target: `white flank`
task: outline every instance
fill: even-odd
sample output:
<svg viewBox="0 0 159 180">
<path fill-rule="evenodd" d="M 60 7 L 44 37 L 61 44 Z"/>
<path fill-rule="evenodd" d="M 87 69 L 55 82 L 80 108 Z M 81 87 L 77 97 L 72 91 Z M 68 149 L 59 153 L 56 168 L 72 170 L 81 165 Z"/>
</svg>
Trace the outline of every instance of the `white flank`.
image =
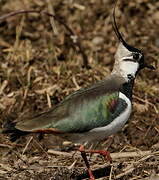
<svg viewBox="0 0 159 180">
<path fill-rule="evenodd" d="M 132 107 L 131 102 L 123 93 L 119 93 L 119 97 L 124 100 L 125 100 L 127 104 L 127 108 L 117 117 L 108 125 L 106 126 L 93 129 L 90 131 L 88 132 L 91 133 L 95 134 L 96 138 L 95 136 L 94 139 L 103 139 L 110 135 L 114 134 L 115 133 L 121 129 L 124 125 L 128 119 L 131 113 Z M 93 137 L 92 138 L 93 140 Z"/>
</svg>

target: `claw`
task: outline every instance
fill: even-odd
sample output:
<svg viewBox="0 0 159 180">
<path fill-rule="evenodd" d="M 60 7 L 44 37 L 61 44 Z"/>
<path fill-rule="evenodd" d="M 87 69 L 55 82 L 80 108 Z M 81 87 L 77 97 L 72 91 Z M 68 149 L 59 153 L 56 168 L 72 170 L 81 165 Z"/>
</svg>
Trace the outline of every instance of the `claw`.
<svg viewBox="0 0 159 180">
<path fill-rule="evenodd" d="M 91 153 L 97 153 L 103 156 L 105 159 L 106 160 L 110 162 L 112 162 L 112 159 L 110 155 L 110 152 L 105 150 L 89 150 L 93 152 L 89 152 Z"/>
<path fill-rule="evenodd" d="M 112 159 L 110 155 L 110 152 L 105 150 L 85 150 L 83 145 L 81 145 L 79 149 L 80 152 L 91 153 L 91 154 L 96 153 L 102 155 L 105 159 L 106 160 L 110 162 L 112 162 Z"/>
</svg>

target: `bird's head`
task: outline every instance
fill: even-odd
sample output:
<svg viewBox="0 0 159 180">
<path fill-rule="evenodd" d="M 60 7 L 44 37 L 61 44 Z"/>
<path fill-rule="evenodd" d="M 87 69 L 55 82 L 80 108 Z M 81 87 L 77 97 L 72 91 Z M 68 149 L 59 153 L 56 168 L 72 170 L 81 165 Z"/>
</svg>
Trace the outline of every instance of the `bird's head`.
<svg viewBox="0 0 159 180">
<path fill-rule="evenodd" d="M 120 43 L 117 49 L 115 56 L 115 63 L 113 71 L 114 72 L 120 73 L 125 79 L 130 79 L 127 77 L 130 77 L 135 78 L 138 72 L 143 69 L 146 68 L 153 70 L 156 69 L 151 65 L 150 65 L 146 62 L 145 61 L 144 55 L 142 51 L 128 44 L 123 38 L 121 34 L 118 29 L 115 18 L 115 8 L 117 3 L 116 1 L 113 12 L 113 28 L 116 35 Z"/>
</svg>

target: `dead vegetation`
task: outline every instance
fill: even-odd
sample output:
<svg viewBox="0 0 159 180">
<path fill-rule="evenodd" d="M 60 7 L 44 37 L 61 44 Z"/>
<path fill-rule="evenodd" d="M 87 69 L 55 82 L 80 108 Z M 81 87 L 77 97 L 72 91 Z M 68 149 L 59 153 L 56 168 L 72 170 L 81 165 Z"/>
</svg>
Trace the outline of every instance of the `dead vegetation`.
<svg viewBox="0 0 159 180">
<path fill-rule="evenodd" d="M 113 63 L 113 58 L 117 45 L 117 41 L 113 31 L 110 19 L 111 10 L 113 6 L 113 1 L 109 0 L 105 0 L 97 1 L 93 0 L 87 1 L 81 0 L 77 1 L 69 0 L 49 0 L 45 1 L 41 0 L 12 0 L 7 1 L 0 1 L 0 17 L 7 13 L 17 10 L 22 9 L 43 11 L 54 14 L 61 18 L 73 31 L 80 39 L 82 50 L 87 56 L 90 68 L 83 68 L 83 56 L 80 50 L 70 39 L 70 35 L 65 27 L 53 18 L 43 15 L 33 13 L 20 15 L 11 17 L 0 23 L 0 111 L 1 115 L 0 120 L 1 126 L 8 119 L 12 120 L 26 116 L 31 116 L 39 112 L 45 111 L 59 102 L 67 95 L 81 87 L 85 87 L 92 83 L 101 79 L 110 73 Z M 158 179 L 159 169 L 159 120 L 158 116 L 159 106 L 159 99 L 158 95 L 159 83 L 159 70 L 158 66 L 159 58 L 159 2 L 151 0 L 143 0 L 127 1 L 121 0 L 117 13 L 117 21 L 120 28 L 129 43 L 141 49 L 145 52 L 145 58 L 156 67 L 156 71 L 151 72 L 145 69 L 137 78 L 134 90 L 134 110 L 131 118 L 123 130 L 114 136 L 101 143 L 101 148 L 107 148 L 112 153 L 113 161 L 112 165 L 103 161 L 101 157 L 94 155 L 91 158 L 91 164 L 96 176 L 102 179 L 132 179 Z M 86 178 L 85 168 L 78 152 L 74 154 L 72 150 L 61 154 L 57 145 L 58 139 L 50 135 L 46 135 L 46 137 L 40 141 L 35 137 L 30 136 L 23 138 L 17 143 L 11 143 L 7 136 L 0 135 L 0 179 L 53 179 L 57 180 L 82 179 Z M 54 152 L 52 149 L 59 150 Z"/>
</svg>

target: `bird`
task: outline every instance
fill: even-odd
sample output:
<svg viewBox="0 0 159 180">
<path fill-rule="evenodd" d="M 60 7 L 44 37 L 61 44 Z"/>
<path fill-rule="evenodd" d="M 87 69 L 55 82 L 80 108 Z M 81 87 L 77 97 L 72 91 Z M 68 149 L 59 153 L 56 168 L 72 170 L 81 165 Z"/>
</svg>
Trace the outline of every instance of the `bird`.
<svg viewBox="0 0 159 180">
<path fill-rule="evenodd" d="M 88 170 L 90 180 L 94 180 L 95 178 L 90 168 L 90 166 L 85 153 L 98 153 L 106 157 L 106 159 L 111 160 L 109 152 L 104 150 L 86 150 L 84 146 L 85 142 L 95 142 L 100 141 L 117 132 L 122 129 L 122 128 L 128 120 L 132 111 L 132 98 L 134 82 L 137 75 L 142 69 L 147 68 L 152 70 L 156 69 L 152 66 L 145 62 L 144 55 L 142 51 L 128 44 L 124 39 L 118 29 L 115 17 L 115 11 L 117 0 L 113 9 L 112 20 L 113 29 L 119 41 L 119 44 L 115 54 L 115 62 L 111 74 L 100 81 L 86 88 L 82 88 L 74 92 L 68 96 L 60 103 L 46 112 L 37 115 L 30 118 L 26 118 L 17 122 L 8 122 L 3 127 L 3 133 L 9 134 L 11 141 L 15 141 L 21 136 L 31 133 L 51 133 L 66 139 L 67 140 L 80 145 L 79 150 Z"/>
</svg>

